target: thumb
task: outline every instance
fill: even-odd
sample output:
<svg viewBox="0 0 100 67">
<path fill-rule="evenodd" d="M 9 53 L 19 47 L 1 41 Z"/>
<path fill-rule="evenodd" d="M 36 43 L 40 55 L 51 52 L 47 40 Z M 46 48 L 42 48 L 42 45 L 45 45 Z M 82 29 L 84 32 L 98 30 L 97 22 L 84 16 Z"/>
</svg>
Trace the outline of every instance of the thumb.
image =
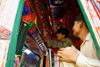
<svg viewBox="0 0 100 67">
<path fill-rule="evenodd" d="M 76 51 L 77 50 L 73 45 L 70 47 Z"/>
</svg>

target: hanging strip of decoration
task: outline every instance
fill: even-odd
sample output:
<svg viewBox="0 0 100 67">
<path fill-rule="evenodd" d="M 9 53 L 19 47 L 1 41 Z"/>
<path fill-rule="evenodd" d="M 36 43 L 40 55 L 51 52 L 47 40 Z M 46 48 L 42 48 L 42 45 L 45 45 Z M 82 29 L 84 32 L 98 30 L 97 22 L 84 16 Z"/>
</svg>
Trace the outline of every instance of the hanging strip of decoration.
<svg viewBox="0 0 100 67">
<path fill-rule="evenodd" d="M 44 52 L 44 51 L 47 51 L 47 49 L 43 41 L 42 40 L 34 24 L 33 24 L 33 22 L 28 23 L 31 24 L 29 25 L 30 27 L 29 27 L 30 29 L 29 29 L 29 32 L 35 40 L 41 49 Z M 33 25 L 31 26 L 31 25 Z M 33 27 L 32 27 L 33 26 Z"/>
</svg>

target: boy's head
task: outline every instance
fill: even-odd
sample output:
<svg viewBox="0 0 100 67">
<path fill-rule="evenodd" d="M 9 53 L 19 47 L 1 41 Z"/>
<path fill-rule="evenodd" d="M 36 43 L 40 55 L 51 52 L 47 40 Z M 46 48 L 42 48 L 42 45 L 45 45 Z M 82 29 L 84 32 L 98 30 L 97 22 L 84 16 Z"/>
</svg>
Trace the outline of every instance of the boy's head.
<svg viewBox="0 0 100 67">
<path fill-rule="evenodd" d="M 87 28 L 88 29 L 84 18 L 82 14 L 80 14 L 77 16 L 72 29 L 73 31 L 73 35 L 77 37 L 78 37 L 80 33 L 82 30 Z"/>
<path fill-rule="evenodd" d="M 60 28 L 59 30 L 58 28 L 56 35 L 57 33 L 57 39 L 60 40 L 63 38 L 67 37 L 69 33 L 69 31 L 65 28 Z"/>
<path fill-rule="evenodd" d="M 87 28 L 87 26 L 86 22 L 82 13 L 80 13 L 76 18 L 75 22 L 76 21 L 80 21 L 78 22 L 82 21 L 86 26 Z"/>
</svg>

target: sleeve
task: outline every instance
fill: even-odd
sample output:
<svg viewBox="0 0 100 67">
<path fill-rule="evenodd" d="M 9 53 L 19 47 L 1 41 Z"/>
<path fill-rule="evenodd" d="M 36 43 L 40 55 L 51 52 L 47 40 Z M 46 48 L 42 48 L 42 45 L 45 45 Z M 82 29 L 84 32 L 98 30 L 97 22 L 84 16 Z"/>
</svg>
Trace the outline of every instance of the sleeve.
<svg viewBox="0 0 100 67">
<path fill-rule="evenodd" d="M 73 44 L 72 40 L 68 38 L 68 40 L 67 38 L 68 44 L 67 42 L 68 46 L 74 45 Z"/>
<path fill-rule="evenodd" d="M 57 40 L 48 39 L 47 43 L 53 47 L 57 47 Z"/>
<path fill-rule="evenodd" d="M 80 54 L 76 62 L 77 67 L 100 67 L 100 63 L 99 59 L 94 59 L 85 57 L 80 51 L 79 55 Z"/>
<path fill-rule="evenodd" d="M 77 48 L 76 45 L 76 43 L 75 45 L 71 39 L 68 39 L 68 43 L 70 47 L 72 45 Z"/>
</svg>

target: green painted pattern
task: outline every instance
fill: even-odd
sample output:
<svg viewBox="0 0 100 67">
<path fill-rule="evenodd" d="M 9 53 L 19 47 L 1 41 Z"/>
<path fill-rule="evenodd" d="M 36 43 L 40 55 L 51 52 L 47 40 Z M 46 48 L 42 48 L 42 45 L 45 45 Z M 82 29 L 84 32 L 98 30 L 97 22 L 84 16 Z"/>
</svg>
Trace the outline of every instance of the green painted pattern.
<svg viewBox="0 0 100 67">
<path fill-rule="evenodd" d="M 98 55 L 100 61 L 100 48 L 97 40 L 95 36 L 95 32 L 93 30 L 89 20 L 84 9 L 82 4 L 80 0 L 77 0 L 81 9 L 82 12 L 84 17 L 89 30 L 93 40 L 95 48 L 96 48 L 97 55 Z"/>
<path fill-rule="evenodd" d="M 19 65 L 19 67 L 21 67 L 22 60 L 25 52 L 25 50 L 22 51 L 22 55 Z"/>
<path fill-rule="evenodd" d="M 22 52 L 24 44 L 27 34 L 29 26 L 27 23 L 23 22 L 21 27 L 21 31 L 19 32 L 18 39 L 19 42 L 19 38 L 21 42 L 20 43 L 19 49 L 17 54 L 20 55 L 22 54 Z M 20 39 L 20 37 L 21 37 L 21 38 Z M 17 43 L 18 43 L 18 42 L 17 41 Z"/>
<path fill-rule="evenodd" d="M 51 53 L 51 49 L 49 47 L 49 64 L 50 66 L 48 67 L 52 67 L 52 62 Z"/>
<path fill-rule="evenodd" d="M 15 54 L 17 43 L 18 37 L 18 33 L 20 25 L 20 24 L 22 13 L 23 8 L 24 4 L 24 0 L 20 0 L 19 3 L 19 4 L 16 17 L 15 22 L 14 24 L 12 33 L 10 43 L 8 55 L 6 65 L 6 67 L 13 67 L 14 62 Z"/>
<path fill-rule="evenodd" d="M 39 62 L 37 65 L 37 67 L 40 67 L 41 59 L 40 57 Z"/>
</svg>

